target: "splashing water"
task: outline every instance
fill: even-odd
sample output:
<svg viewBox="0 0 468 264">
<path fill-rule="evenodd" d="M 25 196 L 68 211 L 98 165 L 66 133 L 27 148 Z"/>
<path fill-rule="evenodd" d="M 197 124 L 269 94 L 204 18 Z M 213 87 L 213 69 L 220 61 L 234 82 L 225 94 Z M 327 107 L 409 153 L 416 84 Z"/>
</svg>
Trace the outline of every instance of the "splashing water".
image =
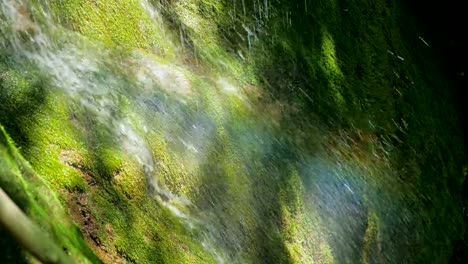
<svg viewBox="0 0 468 264">
<path fill-rule="evenodd" d="M 109 63 L 115 63 L 106 50 L 83 39 L 78 35 L 68 32 L 68 36 L 53 40 L 52 35 L 56 32 L 63 30 L 55 25 L 49 13 L 43 9 L 27 1 L 13 0 L 2 0 L 2 16 L 6 23 L 2 24 L 0 42 L 1 46 L 7 46 L 14 51 L 14 56 L 19 60 L 26 60 L 35 64 L 52 79 L 55 89 L 59 89 L 67 93 L 69 98 L 81 105 L 89 115 L 98 120 L 100 124 L 104 125 L 123 151 L 133 158 L 141 165 L 146 177 L 149 189 L 155 194 L 155 198 L 188 226 L 192 228 L 207 225 L 201 221 L 187 215 L 178 208 L 182 206 L 187 206 L 191 203 L 186 197 L 175 195 L 159 184 L 152 153 L 148 147 L 141 133 L 147 132 L 146 126 L 142 121 L 141 117 L 134 117 L 133 120 L 118 113 L 121 106 L 118 98 L 120 93 L 124 93 L 127 97 L 132 97 L 121 84 L 121 77 L 113 74 L 108 68 Z M 133 84 L 140 86 L 144 89 L 153 89 L 154 85 L 171 91 L 175 90 L 184 95 L 188 95 L 189 84 L 184 75 L 177 71 L 172 70 L 169 66 L 150 61 L 148 57 L 138 58 L 136 54 L 135 58 L 140 66 L 140 70 L 137 74 L 138 83 Z M 225 254 L 218 252 L 210 235 L 206 233 L 202 237 L 201 243 L 204 248 L 216 256 L 218 263 L 225 263 Z M 156 23 L 162 23 L 158 12 L 150 6 L 147 1 L 141 0 L 141 5 Z M 40 24 L 32 20 L 28 12 L 32 12 L 37 17 L 44 21 Z M 71 37 L 74 41 L 68 42 L 66 37 Z M 134 120 L 140 120 L 137 128 Z M 168 117 L 174 113 L 167 112 Z M 32 10 L 26 10 L 27 5 Z"/>
<path fill-rule="evenodd" d="M 390 165 L 388 152 L 393 146 L 384 139 L 380 141 L 370 136 L 368 153 L 363 153 L 348 136 L 319 125 L 309 138 L 317 137 L 316 141 L 293 143 L 296 137 L 279 131 L 274 119 L 281 118 L 282 104 L 264 106 L 273 114 L 259 119 L 260 114 L 248 116 L 260 108 L 251 105 L 229 73 L 206 77 L 204 71 L 194 72 L 193 68 L 178 62 L 168 62 L 152 54 L 134 50 L 123 55 L 116 51 L 68 30 L 57 23 L 47 1 L 17 0 L 0 0 L 0 48 L 7 50 L 18 64 L 27 63 L 34 64 L 51 83 L 49 90 L 66 94 L 67 100 L 76 105 L 78 114 L 84 115 L 127 157 L 137 162 L 144 174 L 149 195 L 175 216 L 190 230 L 197 230 L 198 243 L 220 263 L 247 263 L 245 255 L 256 255 L 264 261 L 275 261 L 276 251 L 284 251 L 305 263 L 328 263 L 329 257 L 326 252 L 333 251 L 336 263 L 361 259 L 360 249 L 377 254 L 381 260 L 394 260 L 407 240 L 417 245 L 419 237 L 424 235 L 423 220 L 414 220 L 424 214 L 423 209 L 416 208 L 420 198 L 413 191 L 414 186 L 404 186 Z M 149 139 L 156 136 L 164 139 L 163 152 L 175 155 L 177 166 L 190 173 L 190 189 L 206 199 L 189 198 L 181 191 L 175 191 L 169 186 L 171 179 L 162 178 L 167 166 L 162 158 L 157 156 Z M 147 0 L 140 0 L 139 4 L 175 52 L 177 56 L 184 51 L 182 32 L 180 45 L 171 40 L 171 32 L 164 27 L 165 21 L 157 4 Z M 275 14 L 274 1 L 254 1 L 260 18 L 271 20 Z M 252 48 L 258 39 L 256 26 L 240 23 L 246 34 L 248 48 Z M 250 248 L 252 244 L 273 255 L 273 260 Z M 247 0 L 238 2 L 240 13 L 247 14 Z M 286 11 L 285 25 L 292 26 L 292 11 Z M 305 12 L 311 12 L 311 1 L 304 1 Z M 279 241 L 279 247 L 269 250 L 272 241 Z M 401 243 L 390 236 L 401 233 Z M 249 60 L 238 50 L 239 57 L 244 61 Z M 299 248 L 308 253 L 297 257 Z M 299 87 L 300 91 L 313 103 L 312 99 Z M 386 224 L 377 228 L 378 220 Z M 416 225 L 421 231 L 411 231 Z M 315 149 L 313 154 L 305 148 Z M 239 208 L 232 204 L 243 204 Z"/>
</svg>

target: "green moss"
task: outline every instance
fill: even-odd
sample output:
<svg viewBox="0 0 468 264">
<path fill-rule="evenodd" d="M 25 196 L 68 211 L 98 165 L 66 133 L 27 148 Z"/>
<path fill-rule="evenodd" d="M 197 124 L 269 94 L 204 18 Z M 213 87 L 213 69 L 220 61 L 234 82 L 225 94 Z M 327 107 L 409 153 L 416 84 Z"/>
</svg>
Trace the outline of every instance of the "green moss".
<svg viewBox="0 0 468 264">
<path fill-rule="evenodd" d="M 83 182 L 79 174 L 62 163 L 59 159 L 62 149 L 81 148 L 80 144 L 76 138 L 69 120 L 69 115 L 66 105 L 66 96 L 58 91 L 50 96 L 44 91 L 49 84 L 47 80 L 41 79 L 38 70 L 30 66 L 26 65 L 21 72 L 13 67 L 1 72 L 2 77 L 0 83 L 2 90 L 0 97 L 2 116 L 0 120 L 10 130 L 14 133 L 14 137 L 23 146 L 22 153 L 34 167 L 37 172 L 53 184 L 57 186 L 69 188 L 79 188 L 83 186 Z M 38 153 L 47 153 L 46 158 Z"/>
<path fill-rule="evenodd" d="M 175 194 L 189 197 L 194 204 L 180 209 L 214 217 L 207 222 L 220 232 L 217 246 L 246 263 L 331 263 L 341 261 L 329 238 L 327 222 L 322 219 L 314 199 L 306 193 L 313 178 L 298 167 L 308 165 L 308 157 L 322 156 L 330 162 L 325 165 L 333 169 L 336 162 L 342 166 L 343 179 L 356 184 L 360 196 L 365 197 L 364 210 L 368 210 L 367 225 L 359 261 L 371 262 L 378 245 L 411 259 L 404 235 L 399 242 L 390 238 L 399 212 L 413 212 L 414 244 L 429 243 L 428 249 L 420 249 L 421 258 L 433 260 L 433 248 L 447 248 L 458 233 L 461 220 L 460 209 L 452 195 L 462 181 L 460 164 L 464 156 L 459 138 L 450 133 L 457 131 L 455 113 L 444 102 L 448 95 L 440 91 L 443 84 L 436 70 L 425 68 L 427 54 L 410 40 L 418 31 L 404 20 L 395 1 L 305 1 L 295 5 L 270 1 L 269 13 L 255 1 L 245 0 L 246 10 L 239 4 L 209 0 L 167 1 L 161 4 L 161 21 L 155 22 L 137 0 L 123 1 L 49 0 L 57 21 L 65 27 L 52 34 L 63 34 L 67 27 L 85 36 L 89 42 L 102 42 L 102 51 L 111 50 L 106 72 L 96 74 L 96 79 L 134 74 L 140 70 L 138 63 L 129 62 L 142 59 L 131 51 L 139 50 L 143 57 L 166 67 L 169 74 L 180 72 L 188 88 L 181 93 L 171 91 L 177 84 L 137 87 L 134 76 L 127 76 L 116 86 L 115 115 L 130 120 L 138 130 L 143 119 L 150 125 L 145 138 L 155 160 L 155 178 L 166 188 Z M 32 164 L 29 168 L 9 139 L 3 141 L 0 133 L 0 169 L 2 185 L 8 187 L 33 218 L 44 226 L 79 259 L 85 254 L 92 261 L 96 261 L 63 208 L 64 203 L 73 210 L 74 195 L 86 197 L 86 208 L 79 208 L 94 218 L 92 230 L 74 216 L 93 247 L 105 246 L 107 254 L 138 263 L 212 263 L 215 259 L 199 244 L 200 234 L 186 227 L 167 209 L 149 195 L 146 176 L 140 164 L 124 150 L 111 125 L 98 122 L 90 111 L 83 109 L 66 94 L 53 88 L 45 73 L 2 53 L 0 59 L 0 121 L 20 147 L 19 151 Z M 187 132 L 184 122 L 199 114 L 213 131 L 207 138 L 201 154 L 189 154 L 175 142 L 177 137 Z M 168 106 L 170 118 L 164 117 L 159 108 L 148 113 L 140 113 L 139 102 L 132 102 L 136 96 L 156 95 Z M 251 85 L 259 92 L 250 94 L 244 90 Z M 413 230 L 401 230 L 409 238 Z M 173 36 L 181 37 L 183 44 L 173 40 Z M 433 230 L 434 235 L 426 233 L 427 228 Z M 440 215 L 453 215 L 451 220 Z"/>
<path fill-rule="evenodd" d="M 181 160 L 173 153 L 169 149 L 162 134 L 153 134 L 149 140 L 152 151 L 153 149 L 154 156 L 157 161 L 157 170 L 160 176 L 158 177 L 162 184 L 168 188 L 172 192 L 178 195 L 182 195 L 191 198 L 196 191 L 196 187 L 200 185 L 200 179 L 192 172 L 197 170 L 197 167 L 190 167 L 193 171 L 186 170 L 188 169 L 183 165 L 188 163 Z M 197 164 L 193 165 L 197 166 Z"/>
<path fill-rule="evenodd" d="M 335 45 L 331 35 L 325 30 L 324 30 L 322 38 L 322 55 L 321 64 L 326 78 L 329 82 L 329 87 L 332 91 L 332 95 L 335 102 L 337 108 L 339 109 L 343 107 L 345 103 L 341 90 L 342 81 L 344 77 L 340 69 L 335 49 Z"/>
<path fill-rule="evenodd" d="M 124 200 L 115 200 L 117 193 L 110 196 L 103 193 L 96 193 L 95 203 L 95 216 L 98 221 L 109 225 L 112 229 L 113 235 L 111 236 L 103 230 L 100 236 L 106 246 L 116 255 L 124 253 L 128 260 L 132 260 L 138 262 L 170 262 L 175 261 L 179 263 L 212 263 L 213 259 L 204 252 L 200 245 L 194 243 L 190 235 L 180 223 L 164 208 L 157 206 L 148 199 L 137 199 L 130 201 L 120 198 Z"/>
<path fill-rule="evenodd" d="M 379 243 L 380 245 L 378 234 L 378 229 L 379 225 L 378 221 L 377 216 L 374 212 L 369 212 L 368 220 L 368 224 L 365 235 L 364 240 L 364 244 L 362 258 L 362 263 L 366 264 L 372 261 L 372 259 L 376 259 L 379 258 L 375 256 L 375 252 L 381 251 Z"/>
<path fill-rule="evenodd" d="M 90 243 L 94 248 L 104 246 L 106 255 L 140 263 L 164 262 L 191 263 L 214 263 L 213 258 L 195 241 L 196 237 L 184 226 L 170 212 L 148 196 L 145 176 L 138 162 L 130 157 L 116 144 L 108 127 L 96 123 L 92 118 L 88 118 L 89 112 L 78 106 L 65 94 L 57 90 L 50 94 L 42 92 L 53 87 L 38 70 L 20 75 L 13 69 L 0 64 L 2 68 L 1 89 L 2 111 L 8 119 L 1 119 L 7 122 L 21 144 L 21 150 L 39 176 L 25 178 L 21 172 L 15 172 L 16 176 L 12 177 L 9 173 L 2 173 L 2 188 L 8 188 L 24 199 L 24 203 L 32 208 L 30 214 L 36 221 L 50 229 L 61 243 L 77 258 L 83 259 L 82 254 L 91 254 L 93 263 L 99 262 L 87 247 L 86 242 Z M 77 223 L 81 224 L 87 241 L 61 206 L 66 204 Z M 45 196 L 55 197 L 50 201 L 34 203 L 43 190 Z M 131 106 L 123 101 L 122 112 L 131 111 Z M 1 163 L 0 169 L 8 171 L 12 165 Z M 82 221 L 83 213 L 92 220 L 87 223 Z M 28 187 L 26 191 L 15 191 L 22 188 Z M 17 109 L 29 109 L 25 113 Z M 112 231 L 106 230 L 106 223 Z M 39 80 L 31 79 L 35 75 Z M 11 182 L 16 177 L 19 181 Z M 101 258 L 103 253 L 99 252 Z"/>
<path fill-rule="evenodd" d="M 66 97 L 60 95 L 56 97 L 50 97 L 49 100 L 39 113 L 34 118 L 31 122 L 37 122 L 37 126 L 25 126 L 25 132 L 33 144 L 25 151 L 25 155 L 37 172 L 45 178 L 49 183 L 54 185 L 59 188 L 74 189 L 74 188 L 83 189 L 85 184 L 84 180 L 78 172 L 65 164 L 63 160 L 64 151 L 69 150 L 78 153 L 83 152 L 83 145 L 78 140 L 70 121 L 70 114 L 65 107 Z M 40 153 L 47 153 L 47 158 L 45 158 Z"/>
<path fill-rule="evenodd" d="M 67 25 L 93 40 L 101 41 L 107 46 L 116 48 L 118 47 L 128 51 L 135 49 L 142 49 L 153 52 L 167 58 L 174 58 L 175 54 L 174 44 L 171 41 L 171 37 L 162 24 L 157 24 L 150 15 L 148 11 L 143 8 L 139 1 L 135 0 L 125 1 L 118 1 L 114 0 L 110 1 L 94 1 L 74 0 L 72 1 L 51 1 L 52 7 L 55 11 L 57 17 Z"/>
<path fill-rule="evenodd" d="M 32 220 L 40 225 L 45 231 L 49 233 L 60 247 L 66 248 L 74 259 L 82 263 L 99 263 L 97 258 L 88 247 L 77 227 L 70 221 L 65 209 L 64 209 L 54 193 L 38 175 L 34 172 L 30 166 L 19 153 L 11 140 L 7 135 L 2 127 L 0 127 L 0 162 L 1 186 L 11 197 L 28 215 Z"/>
</svg>

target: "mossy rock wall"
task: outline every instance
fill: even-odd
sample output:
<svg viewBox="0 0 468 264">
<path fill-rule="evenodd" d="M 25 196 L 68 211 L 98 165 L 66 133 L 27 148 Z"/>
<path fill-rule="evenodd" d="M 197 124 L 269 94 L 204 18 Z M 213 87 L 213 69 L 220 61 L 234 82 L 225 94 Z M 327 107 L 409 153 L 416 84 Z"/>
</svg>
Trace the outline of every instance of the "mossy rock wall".
<svg viewBox="0 0 468 264">
<path fill-rule="evenodd" d="M 368 0 L 364 1 L 243 1 L 225 2 L 206 0 L 156 1 L 145 0 L 117 1 L 4 1 L 0 13 L 0 109 L 1 185 L 33 220 L 45 228 L 78 262 L 132 263 L 213 263 L 223 261 L 237 263 L 400 263 L 447 262 L 455 241 L 463 235 L 461 191 L 466 163 L 458 122 L 445 79 L 431 59 L 433 51 L 418 37 L 418 29 L 397 1 Z M 28 257 L 7 237 L 0 242 L 6 245 L 6 260 L 13 263 L 21 255 L 28 262 Z"/>
</svg>

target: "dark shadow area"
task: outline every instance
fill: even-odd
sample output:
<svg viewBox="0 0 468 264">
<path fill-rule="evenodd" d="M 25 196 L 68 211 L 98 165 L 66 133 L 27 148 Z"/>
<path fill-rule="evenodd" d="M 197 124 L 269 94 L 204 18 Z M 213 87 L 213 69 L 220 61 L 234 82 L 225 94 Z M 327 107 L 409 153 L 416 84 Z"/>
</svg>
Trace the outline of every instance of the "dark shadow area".
<svg viewBox="0 0 468 264">
<path fill-rule="evenodd" d="M 0 247 L 2 251 L 1 262 L 7 264 L 26 264 L 28 263 L 24 257 L 22 249 L 20 245 L 11 237 L 9 233 L 0 226 Z"/>
<path fill-rule="evenodd" d="M 439 63 L 438 71 L 443 73 L 450 82 L 448 86 L 454 97 L 457 107 L 464 133 L 464 135 L 468 135 L 468 117 L 465 107 L 465 99 L 468 98 L 467 81 L 466 77 L 468 68 L 468 49 L 466 25 L 468 24 L 468 19 L 463 1 L 450 1 L 442 3 L 435 1 L 421 1 L 400 1 L 400 3 L 407 12 L 408 16 L 413 18 L 418 27 L 425 36 L 430 45 L 431 57 L 437 59 Z M 467 147 L 468 141 L 465 136 L 465 148 Z"/>
<path fill-rule="evenodd" d="M 416 24 L 419 31 L 420 35 L 424 35 L 429 46 L 425 48 L 426 52 L 417 52 L 419 63 L 433 72 L 443 76 L 446 83 L 441 85 L 440 93 L 449 92 L 452 98 L 448 102 L 449 106 L 455 106 L 457 111 L 457 115 L 464 139 L 465 153 L 468 148 L 468 117 L 466 109 L 466 98 L 468 98 L 468 85 L 466 77 L 468 66 L 468 45 L 466 41 L 468 37 L 465 24 L 468 24 L 468 18 L 462 1 L 452 1 L 442 4 L 436 1 L 399 1 L 405 13 L 404 20 Z M 409 41 L 410 37 L 406 34 L 405 38 Z M 454 133 L 453 128 L 449 132 Z M 430 73 L 427 77 L 431 77 Z M 427 63 L 429 61 L 434 63 Z"/>
<path fill-rule="evenodd" d="M 466 78 L 468 67 L 468 45 L 466 41 L 468 37 L 466 26 L 468 23 L 468 19 L 463 1 L 449 1 L 442 4 L 436 1 L 402 1 L 401 5 L 405 8 L 409 16 L 413 17 L 418 26 L 430 45 L 431 56 L 435 58 L 440 66 L 436 70 L 446 76 L 447 82 L 444 86 L 451 94 L 453 98 L 451 104 L 455 105 L 464 141 L 464 152 L 467 153 L 468 147 L 468 118 L 466 106 L 466 100 L 468 97 L 468 83 Z M 466 173 L 460 170 L 454 173 L 463 174 L 459 177 L 465 177 L 464 182 L 462 187 L 457 181 L 450 184 L 451 194 L 457 197 L 460 192 L 463 201 L 462 208 L 454 208 L 455 212 L 459 212 L 463 214 L 465 229 L 464 235 L 461 235 L 458 241 L 454 246 L 452 257 L 449 263 L 465 263 L 468 259 L 468 241 L 466 229 L 468 228 L 468 220 L 466 211 L 468 207 L 468 186 L 466 178 Z M 460 146 L 446 145 L 445 153 L 452 152 L 454 148 L 460 148 Z M 460 157 L 465 165 L 467 164 L 466 156 Z M 452 128 L 446 132 L 451 134 L 455 133 Z"/>
<path fill-rule="evenodd" d="M 468 251 L 466 236 L 466 230 L 468 226 L 466 210 L 468 202 L 468 191 L 466 181 L 466 170 L 462 166 L 467 164 L 468 123 L 466 107 L 467 90 L 466 73 L 468 55 L 467 32 L 464 25 L 468 22 L 462 2 L 452 1 L 443 4 L 433 1 L 400 1 L 405 14 L 401 18 L 402 23 L 414 23 L 417 27 L 417 31 L 413 28 L 402 28 L 403 38 L 412 45 L 419 68 L 426 73 L 427 87 L 423 87 L 430 109 L 437 123 L 437 138 L 432 140 L 430 148 L 422 142 L 420 143 L 428 154 L 421 161 L 424 176 L 425 187 L 436 192 L 447 192 L 434 202 L 423 199 L 424 205 L 436 215 L 435 219 L 441 219 L 450 216 L 456 224 L 441 228 L 439 232 L 452 233 L 456 234 L 457 241 L 452 241 L 450 247 L 454 252 L 448 252 L 451 257 L 450 263 L 465 263 L 468 259 L 464 252 Z M 423 45 L 416 40 L 415 34 L 423 36 L 428 45 Z M 447 174 L 451 176 L 444 180 L 436 175 Z M 455 229 L 454 226 L 459 226 L 463 220 L 465 226 L 464 230 L 460 228 Z M 420 138 L 425 138 L 427 143 L 427 137 L 419 132 Z"/>
</svg>

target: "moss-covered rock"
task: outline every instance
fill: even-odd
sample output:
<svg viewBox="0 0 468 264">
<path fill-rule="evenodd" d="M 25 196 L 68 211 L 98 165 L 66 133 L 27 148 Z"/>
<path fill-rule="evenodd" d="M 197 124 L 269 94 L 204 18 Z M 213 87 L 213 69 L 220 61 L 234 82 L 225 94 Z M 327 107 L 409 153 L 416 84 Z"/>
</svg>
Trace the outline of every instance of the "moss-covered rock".
<svg viewBox="0 0 468 264">
<path fill-rule="evenodd" d="M 99 262 L 95 254 L 105 263 L 213 263 L 221 260 L 237 263 L 400 263 L 403 258 L 409 263 L 442 262 L 448 259 L 452 242 L 461 236 L 462 222 L 460 194 L 464 157 L 456 116 L 442 77 L 430 64 L 431 53 L 415 39 L 417 29 L 396 1 L 369 0 L 365 1 L 243 1 L 223 2 L 208 0 L 165 1 L 119 1 L 53 0 L 11 5 L 1 10 L 0 41 L 0 122 L 5 128 L 0 134 L 0 184 L 30 216 L 45 229 L 79 261 Z M 15 243 L 8 247 L 8 260 L 21 253 Z M 11 240 L 1 238 L 1 243 L 10 245 Z"/>
</svg>

